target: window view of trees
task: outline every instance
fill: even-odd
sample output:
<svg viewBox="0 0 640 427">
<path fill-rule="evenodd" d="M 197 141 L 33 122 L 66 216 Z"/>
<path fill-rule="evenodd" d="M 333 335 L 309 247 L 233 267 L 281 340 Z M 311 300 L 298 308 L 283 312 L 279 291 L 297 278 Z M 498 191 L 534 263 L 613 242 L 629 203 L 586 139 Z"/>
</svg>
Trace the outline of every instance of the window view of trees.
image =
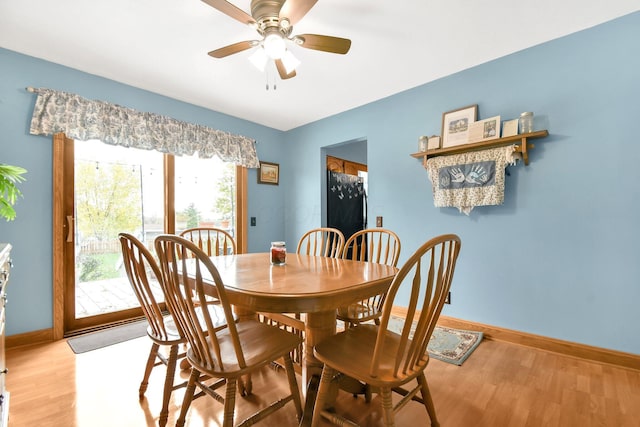
<svg viewBox="0 0 640 427">
<path fill-rule="evenodd" d="M 194 203 L 191 203 L 184 212 L 184 216 L 186 217 L 186 228 L 191 228 L 198 227 L 200 220 L 200 214 L 197 209 Z"/>
<path fill-rule="evenodd" d="M 117 238 L 118 232 L 140 229 L 142 214 L 141 193 L 142 189 L 139 168 L 117 163 L 104 163 L 80 161 L 76 164 L 75 196 L 76 212 L 76 230 L 78 241 L 85 242 L 85 250 L 81 251 L 77 260 L 81 267 L 79 280 L 83 282 L 118 277 L 120 273 L 114 267 L 119 257 L 119 248 Z"/>
<path fill-rule="evenodd" d="M 218 181 L 218 196 L 215 201 L 215 210 L 220 217 L 221 221 L 226 222 L 228 228 L 230 222 L 233 218 L 235 195 L 236 184 L 235 175 L 235 167 L 231 164 L 224 165 L 222 175 Z"/>
<path fill-rule="evenodd" d="M 198 227 L 216 227 L 225 229 L 234 234 L 235 188 L 235 165 L 223 162 L 218 159 L 199 159 L 195 157 L 176 157 L 176 232 L 189 228 Z"/>
<path fill-rule="evenodd" d="M 140 226 L 142 215 L 141 178 L 138 168 L 121 164 L 103 164 L 80 162 L 76 166 L 77 177 L 75 184 L 77 217 L 82 220 L 77 223 L 77 232 L 81 233 L 85 238 L 91 238 L 100 241 L 114 240 L 122 230 L 133 230 Z"/>
</svg>

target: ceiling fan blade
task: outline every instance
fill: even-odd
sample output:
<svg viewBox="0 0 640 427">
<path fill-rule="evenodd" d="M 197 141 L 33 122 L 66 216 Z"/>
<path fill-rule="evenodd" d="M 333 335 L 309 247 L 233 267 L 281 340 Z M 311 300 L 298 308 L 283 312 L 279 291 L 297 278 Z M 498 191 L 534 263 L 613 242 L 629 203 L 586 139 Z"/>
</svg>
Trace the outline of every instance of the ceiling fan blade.
<svg viewBox="0 0 640 427">
<path fill-rule="evenodd" d="M 275 61 L 276 67 L 280 76 L 280 78 L 284 80 L 287 79 L 292 78 L 296 76 L 296 71 L 292 69 L 291 73 L 287 74 L 286 69 L 281 59 L 276 59 Z"/>
<path fill-rule="evenodd" d="M 214 58 L 223 58 L 230 55 L 249 49 L 255 46 L 260 42 L 257 41 L 244 41 L 236 43 L 211 51 L 207 53 Z"/>
<path fill-rule="evenodd" d="M 305 16 L 310 9 L 315 5 L 318 0 L 286 0 L 284 4 L 283 4 L 279 13 L 279 19 L 287 18 L 291 25 L 295 25 L 301 18 Z"/>
<path fill-rule="evenodd" d="M 294 37 L 293 39 L 296 43 L 305 48 L 340 54 L 345 54 L 349 51 L 351 44 L 351 40 L 337 37 L 312 34 L 302 34 Z"/>
<path fill-rule="evenodd" d="M 239 21 L 244 24 L 250 24 L 255 23 L 254 18 L 245 12 L 234 5 L 225 0 L 201 0 L 204 2 L 223 13 Z"/>
</svg>

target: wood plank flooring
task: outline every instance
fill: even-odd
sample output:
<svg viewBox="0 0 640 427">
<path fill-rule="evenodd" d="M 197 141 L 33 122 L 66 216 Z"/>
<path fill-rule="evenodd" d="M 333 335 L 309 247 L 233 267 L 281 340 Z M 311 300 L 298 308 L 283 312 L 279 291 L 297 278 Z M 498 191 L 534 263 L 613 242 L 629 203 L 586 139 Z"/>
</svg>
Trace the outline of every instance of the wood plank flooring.
<svg viewBox="0 0 640 427">
<path fill-rule="evenodd" d="M 426 371 L 439 419 L 443 427 L 560 426 L 564 427 L 587 426 L 640 427 L 640 372 L 581 360 L 504 342 L 484 340 L 462 366 L 455 366 L 433 359 Z M 161 405 L 164 367 L 157 367 L 152 374 L 145 400 L 138 401 L 138 389 L 150 345 L 149 339 L 145 337 L 75 356 L 65 341 L 7 350 L 7 388 L 10 393 L 10 427 L 132 427 L 156 425 Z M 236 403 L 236 420 L 275 398 L 278 393 L 286 390 L 285 373 L 266 368 L 254 377 L 254 394 L 248 398 L 238 397 Z M 369 405 L 347 394 L 340 394 L 337 408 L 365 426 L 381 426 L 379 401 L 376 397 Z M 188 427 L 220 426 L 223 405 L 206 396 L 193 402 L 187 420 Z M 429 425 L 429 419 L 423 407 L 412 401 L 396 418 L 398 426 L 416 426 Z M 289 405 L 258 425 L 292 427 L 297 426 L 293 405 Z M 178 415 L 184 388 L 172 396 L 168 426 L 173 426 Z"/>
</svg>

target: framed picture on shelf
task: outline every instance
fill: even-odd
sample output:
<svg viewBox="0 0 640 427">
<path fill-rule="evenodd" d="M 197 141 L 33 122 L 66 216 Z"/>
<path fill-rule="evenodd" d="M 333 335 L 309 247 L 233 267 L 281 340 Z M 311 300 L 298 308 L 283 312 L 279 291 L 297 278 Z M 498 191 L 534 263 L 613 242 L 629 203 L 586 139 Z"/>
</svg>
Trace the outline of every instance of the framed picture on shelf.
<svg viewBox="0 0 640 427">
<path fill-rule="evenodd" d="M 518 119 L 515 119 L 511 120 L 507 120 L 503 122 L 503 124 L 502 137 L 513 136 L 518 134 Z"/>
<path fill-rule="evenodd" d="M 499 138 L 500 136 L 500 116 L 496 116 L 494 117 L 474 122 L 469 126 L 468 143 L 472 143 L 494 139 Z"/>
<path fill-rule="evenodd" d="M 470 124 L 475 122 L 477 118 L 477 112 L 478 106 L 475 104 L 455 110 L 443 113 L 442 120 L 442 142 L 441 147 L 445 148 L 468 143 L 468 136 Z"/>
<path fill-rule="evenodd" d="M 279 164 L 275 163 L 266 162 L 260 161 L 260 167 L 258 171 L 258 184 L 264 184 L 279 185 Z"/>
</svg>

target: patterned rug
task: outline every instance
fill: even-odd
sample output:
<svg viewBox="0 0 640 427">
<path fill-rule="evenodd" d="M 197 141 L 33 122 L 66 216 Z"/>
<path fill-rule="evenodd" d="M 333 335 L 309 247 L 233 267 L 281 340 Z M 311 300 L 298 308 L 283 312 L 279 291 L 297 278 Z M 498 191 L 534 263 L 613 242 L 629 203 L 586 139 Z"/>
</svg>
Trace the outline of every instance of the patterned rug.
<svg viewBox="0 0 640 427">
<path fill-rule="evenodd" d="M 428 348 L 429 355 L 434 358 L 451 364 L 460 365 L 464 362 L 480 343 L 483 336 L 483 332 L 470 331 L 437 326 L 432 335 Z M 403 319 L 395 316 L 391 316 L 389 324 L 389 329 L 398 333 L 402 326 Z"/>
</svg>

